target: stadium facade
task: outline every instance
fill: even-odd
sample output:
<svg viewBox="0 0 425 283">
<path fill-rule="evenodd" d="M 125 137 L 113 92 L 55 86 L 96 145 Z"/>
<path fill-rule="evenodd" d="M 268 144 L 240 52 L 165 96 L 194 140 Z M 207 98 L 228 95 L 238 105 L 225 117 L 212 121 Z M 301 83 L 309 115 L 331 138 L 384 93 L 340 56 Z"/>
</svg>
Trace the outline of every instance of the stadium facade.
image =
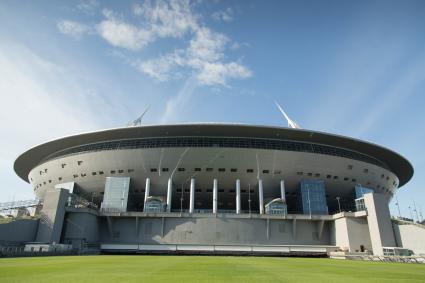
<svg viewBox="0 0 425 283">
<path fill-rule="evenodd" d="M 54 140 L 34 147 L 17 158 L 14 168 L 18 176 L 30 183 L 35 194 L 43 203 L 42 216 L 37 227 L 33 228 L 33 242 L 48 244 L 68 244 L 78 248 L 97 247 L 103 252 L 180 253 L 319 254 L 337 250 L 383 254 L 389 249 L 399 246 L 394 232 L 388 205 L 397 189 L 406 184 L 413 175 L 413 167 L 405 158 L 389 149 L 360 140 L 316 131 L 276 127 L 230 124 L 183 124 L 179 125 L 158 125 L 121 128 L 80 134 Z"/>
</svg>

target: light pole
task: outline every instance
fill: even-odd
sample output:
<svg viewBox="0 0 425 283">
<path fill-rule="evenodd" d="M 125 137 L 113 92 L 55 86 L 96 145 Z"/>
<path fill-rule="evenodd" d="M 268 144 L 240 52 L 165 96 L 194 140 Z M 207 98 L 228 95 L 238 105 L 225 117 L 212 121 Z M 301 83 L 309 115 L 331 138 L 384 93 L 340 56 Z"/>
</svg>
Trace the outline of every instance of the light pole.
<svg viewBox="0 0 425 283">
<path fill-rule="evenodd" d="M 413 214 L 410 206 L 408 207 L 409 209 L 410 215 L 413 223 L 414 221 Z"/>
<path fill-rule="evenodd" d="M 399 203 L 397 196 L 397 194 L 395 194 L 396 200 L 396 205 L 398 209 L 399 217 L 401 220 L 401 214 L 400 210 Z"/>
<path fill-rule="evenodd" d="M 309 212 L 310 218 L 310 220 L 312 216 L 311 209 L 310 194 L 309 186 L 308 188 L 307 186 L 308 198 Z"/>
<path fill-rule="evenodd" d="M 337 198 L 336 196 L 337 203 L 338 201 L 339 213 L 341 213 L 340 199 L 339 195 Z"/>
</svg>

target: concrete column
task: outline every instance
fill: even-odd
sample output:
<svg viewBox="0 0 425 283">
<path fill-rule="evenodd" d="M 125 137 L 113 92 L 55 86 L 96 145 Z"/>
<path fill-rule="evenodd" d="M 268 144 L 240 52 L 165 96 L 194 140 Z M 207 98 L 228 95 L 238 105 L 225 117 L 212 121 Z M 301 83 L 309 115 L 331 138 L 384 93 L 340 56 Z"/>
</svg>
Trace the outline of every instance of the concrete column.
<svg viewBox="0 0 425 283">
<path fill-rule="evenodd" d="M 171 208 L 172 194 L 172 179 L 170 178 L 168 179 L 167 194 L 167 212 L 171 212 Z"/>
<path fill-rule="evenodd" d="M 195 194 L 195 179 L 193 178 L 191 179 L 190 188 L 190 202 L 189 213 L 193 213 L 194 211 Z"/>
<path fill-rule="evenodd" d="M 240 192 L 241 194 L 240 187 L 240 181 L 238 178 L 236 181 L 236 214 L 240 214 L 241 203 L 241 199 Z"/>
<path fill-rule="evenodd" d="M 144 202 L 146 205 L 147 198 L 149 197 L 150 191 L 150 178 L 146 178 L 145 189 L 145 195 Z"/>
<path fill-rule="evenodd" d="M 286 200 L 285 193 L 285 185 L 284 180 L 281 180 L 280 183 L 280 188 L 281 198 L 282 200 Z"/>
<path fill-rule="evenodd" d="M 259 179 L 258 188 L 259 186 L 259 204 L 260 214 L 264 214 L 264 210 L 263 197 L 263 183 L 261 179 Z"/>
<path fill-rule="evenodd" d="M 218 183 L 217 179 L 214 179 L 213 182 L 213 213 L 216 214 L 217 212 L 217 207 L 218 191 Z"/>
</svg>

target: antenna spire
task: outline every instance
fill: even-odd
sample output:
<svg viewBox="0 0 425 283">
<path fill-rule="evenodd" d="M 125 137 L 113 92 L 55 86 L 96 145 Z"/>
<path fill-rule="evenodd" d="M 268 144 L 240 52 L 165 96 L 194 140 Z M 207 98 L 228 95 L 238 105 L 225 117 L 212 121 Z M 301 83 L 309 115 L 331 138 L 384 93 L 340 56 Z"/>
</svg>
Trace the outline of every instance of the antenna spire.
<svg viewBox="0 0 425 283">
<path fill-rule="evenodd" d="M 286 119 L 288 123 L 288 127 L 296 129 L 300 129 L 299 125 L 295 122 L 289 118 L 289 117 L 285 112 L 281 106 L 275 101 L 274 101 L 276 105 L 279 110 L 283 115 L 285 119 Z"/>
<path fill-rule="evenodd" d="M 140 126 L 141 126 L 141 122 L 145 114 L 146 114 L 150 107 L 150 105 L 148 105 L 140 116 L 135 120 L 128 123 L 127 126 L 131 127 Z"/>
</svg>

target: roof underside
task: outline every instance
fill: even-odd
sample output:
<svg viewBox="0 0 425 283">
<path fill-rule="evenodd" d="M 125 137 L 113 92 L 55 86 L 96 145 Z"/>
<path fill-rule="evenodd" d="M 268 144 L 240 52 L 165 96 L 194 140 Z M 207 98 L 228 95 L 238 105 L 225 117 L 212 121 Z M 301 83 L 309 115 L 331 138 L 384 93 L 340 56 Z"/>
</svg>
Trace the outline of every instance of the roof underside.
<svg viewBox="0 0 425 283">
<path fill-rule="evenodd" d="M 396 174 L 400 182 L 400 187 L 407 183 L 413 175 L 413 168 L 409 161 L 400 155 L 388 149 L 374 144 L 359 140 L 342 136 L 309 130 L 293 129 L 288 128 L 230 124 L 184 124 L 180 125 L 160 125 L 136 127 L 120 128 L 87 133 L 57 139 L 37 146 L 25 152 L 17 158 L 14 165 L 14 169 L 18 176 L 28 182 L 28 174 L 35 167 L 46 157 L 58 151 L 77 146 L 114 140 L 135 139 L 155 137 L 201 136 L 218 137 L 237 137 L 291 140 L 333 146 L 359 152 L 368 155 L 381 161 L 387 165 L 392 172 Z"/>
</svg>

